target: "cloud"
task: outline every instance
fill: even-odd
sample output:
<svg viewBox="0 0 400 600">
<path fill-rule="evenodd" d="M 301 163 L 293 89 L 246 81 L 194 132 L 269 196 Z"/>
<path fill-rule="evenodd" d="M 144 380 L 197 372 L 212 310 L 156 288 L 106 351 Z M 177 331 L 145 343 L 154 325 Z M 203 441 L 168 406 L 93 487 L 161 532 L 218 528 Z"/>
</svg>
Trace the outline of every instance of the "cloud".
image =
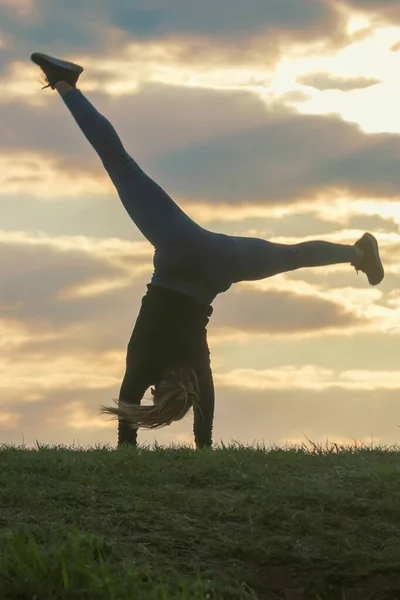
<svg viewBox="0 0 400 600">
<path fill-rule="evenodd" d="M 33 13 L 34 7 L 34 0 L 0 0 L 0 9 L 2 16 L 9 16 L 13 17 L 17 16 L 22 18 Z"/>
<path fill-rule="evenodd" d="M 216 409 L 214 435 L 215 444 L 222 440 L 227 444 L 233 440 L 243 443 L 264 442 L 268 446 L 274 443 L 280 446 L 291 440 L 307 441 L 305 435 L 317 443 L 340 441 L 351 444 L 353 440 L 382 441 L 386 444 L 398 443 L 398 389 L 344 389 L 332 388 L 318 391 L 296 387 L 281 389 L 242 389 L 216 384 Z M 22 397 L 20 392 L 2 393 L 3 401 L 0 410 L 0 442 L 34 444 L 36 439 L 43 443 L 57 443 L 89 445 L 105 443 L 116 444 L 116 424 L 98 413 L 99 404 L 108 403 L 116 392 L 116 386 L 99 389 L 89 389 L 82 387 L 65 390 L 56 389 L 43 390 L 29 400 Z M 181 440 L 192 441 L 192 414 L 186 419 L 154 433 L 141 431 L 139 435 L 140 443 L 151 443 L 155 438 L 160 443 L 177 443 Z M 4 396 L 9 400 L 4 403 Z"/>
<path fill-rule="evenodd" d="M 185 149 L 187 145 L 208 141 L 233 133 L 241 133 L 253 127 L 263 126 L 267 108 L 254 93 L 238 91 L 220 91 L 159 84 L 148 84 L 137 93 L 116 99 L 104 93 L 90 92 L 86 94 L 88 99 L 114 126 L 127 149 L 138 161 L 176 149 Z M 0 109 L 3 126 L 0 132 L 0 147 L 9 155 L 10 150 L 28 153 L 34 152 L 51 157 L 52 162 L 58 163 L 58 168 L 73 169 L 75 177 L 84 169 L 97 176 L 104 173 L 102 165 L 95 152 L 80 131 L 62 100 L 55 93 L 41 98 L 40 104 L 29 104 L 21 99 L 0 103 Z"/>
<path fill-rule="evenodd" d="M 215 308 L 215 313 L 213 317 L 213 327 L 218 331 L 228 329 L 249 333 L 253 335 L 262 334 L 310 332 L 327 329 L 338 329 L 365 323 L 364 319 L 346 310 L 336 302 L 321 298 L 282 291 L 271 290 L 263 292 L 245 288 L 238 291 L 232 291 L 217 298 L 214 304 Z"/>
<path fill-rule="evenodd" d="M 35 197 L 50 199 L 54 198 L 56 189 L 58 197 L 74 197 L 85 194 L 92 195 L 96 194 L 100 196 L 110 191 L 110 187 L 104 176 L 97 177 L 92 173 L 85 171 L 81 167 L 75 166 L 65 169 L 65 162 L 49 154 L 39 154 L 31 152 L 18 152 L 10 148 L 7 154 L 3 145 L 3 154 L 0 154 L 0 183 L 2 194 L 15 196 L 28 194 Z"/>
<path fill-rule="evenodd" d="M 228 199 L 232 203 L 259 202 L 291 202 L 315 198 L 318 193 L 332 191 L 370 197 L 397 197 L 400 181 L 399 161 L 400 155 L 400 136 L 393 134 L 364 134 L 356 125 L 345 123 L 336 116 L 314 116 L 291 113 L 277 114 L 272 111 L 266 115 L 264 125 L 238 134 L 227 135 L 211 142 L 194 144 L 183 151 L 172 151 L 155 159 L 156 170 L 163 175 L 164 182 L 176 195 L 193 198 L 200 197 L 205 201 L 216 202 Z"/>
<path fill-rule="evenodd" d="M 340 374 L 350 369 L 365 372 L 398 372 L 397 350 L 400 339 L 400 330 L 390 332 L 375 330 L 360 330 L 350 335 L 347 330 L 330 331 L 322 331 L 320 336 L 303 336 L 299 339 L 294 340 L 283 336 L 275 336 L 267 338 L 262 336 L 255 336 L 232 339 L 226 339 L 219 343 L 212 344 L 212 352 L 213 368 L 216 373 L 226 373 L 233 372 L 239 368 L 249 370 L 255 369 L 260 373 L 270 370 L 279 372 L 282 366 L 291 365 L 300 370 L 305 365 L 311 365 L 315 368 L 322 371 L 327 370 L 333 373 L 332 380 L 337 380 Z"/>
<path fill-rule="evenodd" d="M 91 446 L 98 444 L 106 444 L 115 445 L 117 440 L 117 427 L 116 422 L 99 413 L 100 404 L 110 405 L 119 392 L 120 378 L 111 386 L 94 387 L 90 388 L 84 385 L 88 373 L 81 377 L 82 385 L 70 386 L 65 389 L 58 387 L 34 388 L 23 393 L 19 390 L 3 388 L 2 399 L 0 405 L 0 444 L 5 443 L 35 445 L 37 439 L 40 443 Z M 189 414 L 186 418 L 157 432 L 140 431 L 140 444 L 152 444 L 156 438 L 159 443 L 188 443 L 193 445 L 192 423 L 194 418 Z M 149 394 L 147 394 L 145 402 L 149 402 Z"/>
<path fill-rule="evenodd" d="M 216 384 L 222 387 L 237 388 L 244 390 L 289 390 L 293 388 L 320 391 L 332 388 L 337 388 L 351 390 L 367 390 L 400 389 L 400 371 L 374 371 L 350 370 L 342 372 L 336 375 L 332 369 L 326 369 L 310 365 L 304 365 L 300 367 L 285 365 L 278 368 L 261 370 L 240 368 L 229 372 L 217 373 L 215 377 Z"/>
<path fill-rule="evenodd" d="M 395 134 L 365 134 L 356 125 L 343 122 L 339 117 L 302 115 L 288 109 L 266 106 L 252 93 L 190 90 L 153 85 L 134 97 L 112 102 L 103 95 L 98 107 L 111 121 L 119 132 L 128 151 L 138 160 L 140 165 L 174 197 L 198 202 L 239 204 L 248 203 L 290 203 L 314 199 L 323 192 L 347 193 L 373 198 L 397 198 L 400 181 L 399 161 L 400 155 L 400 136 Z M 87 184 L 89 194 L 103 186 L 112 194 L 112 187 L 106 179 L 100 161 L 77 128 L 71 126 L 71 117 L 62 113 L 66 109 L 59 104 L 53 109 L 30 108 L 18 124 L 22 107 L 2 106 L 5 125 L 0 133 L 0 148 L 52 154 L 42 173 L 36 166 L 30 170 L 21 164 L 21 174 L 27 183 L 24 189 L 26 193 L 29 187 L 43 189 L 42 178 L 49 183 L 56 180 L 56 173 L 68 171 L 82 191 Z M 57 122 L 57 137 L 48 125 Z M 23 184 L 18 180 L 4 183 L 9 186 Z M 94 184 L 86 183 L 91 176 Z"/>
<path fill-rule="evenodd" d="M 116 2 L 109 8 L 113 23 L 122 28 L 126 28 L 130 33 L 148 37 L 167 35 L 176 35 L 182 32 L 188 35 L 202 34 L 209 35 L 230 35 L 235 38 L 250 35 L 260 31 L 268 31 L 281 30 L 296 34 L 298 32 L 316 32 L 320 29 L 327 31 L 329 26 L 338 15 L 332 7 L 317 0 L 307 0 L 302 3 L 301 8 L 289 0 L 282 0 L 278 3 L 268 0 L 250 0 L 245 7 L 239 0 L 232 0 L 228 3 L 223 0 L 206 0 L 200 4 L 189 5 L 183 0 L 172 0 L 167 10 L 158 2 L 149 3 L 144 0 L 133 2 Z"/>
<path fill-rule="evenodd" d="M 145 284 L 150 279 L 152 254 L 148 255 L 139 252 L 135 258 L 133 243 L 131 247 L 132 253 L 128 258 L 126 248 L 128 244 L 120 242 L 120 248 L 111 242 L 107 252 L 99 241 L 97 252 L 95 245 L 92 249 L 80 248 L 80 237 L 75 240 L 75 247 L 60 248 L 64 240 L 56 238 L 53 244 L 47 240 L 35 244 L 29 239 L 13 243 L 1 242 L 2 249 L 0 261 L 2 276 L 2 285 L 0 289 L 0 317 L 2 321 L 25 331 L 26 335 L 10 353 L 41 355 L 46 351 L 50 356 L 55 348 L 69 350 L 74 347 L 90 353 L 117 349 L 126 344 L 133 326 L 135 312 L 145 291 Z M 36 339 L 39 347 L 35 349 Z"/>
<path fill-rule="evenodd" d="M 73 10 L 60 0 L 53 2 L 49 0 L 19 0 L 14 1 L 4 0 L 0 3 L 0 30 L 7 33 L 7 43 L 5 49 L 0 54 L 0 71 L 5 72 L 14 60 L 27 60 L 33 51 L 40 51 L 61 56 L 66 55 L 71 59 L 83 52 L 98 52 L 106 48 L 119 47 L 121 43 L 122 34 L 113 26 L 108 17 L 107 0 L 100 1 L 95 4 L 91 2 L 75 6 Z M 96 11 L 96 21 L 93 20 L 93 11 Z"/>
<path fill-rule="evenodd" d="M 115 435 L 115 423 L 111 424 L 98 414 L 98 405 L 109 402 L 115 394 L 115 387 L 99 389 L 88 389 L 79 386 L 71 389 L 62 389 L 55 387 L 51 389 L 31 389 L 31 394 L 12 389 L 3 391 L 2 400 L 0 407 L 1 426 L 0 443 L 9 443 L 20 444 L 24 442 L 29 445 L 34 444 L 36 439 L 43 443 L 64 443 L 70 445 L 79 438 L 82 444 L 93 444 L 112 439 Z"/>
<path fill-rule="evenodd" d="M 298 78 L 297 82 L 303 85 L 310 86 L 322 91 L 329 90 L 340 90 L 345 92 L 360 89 L 365 89 L 382 82 L 380 80 L 373 78 L 358 77 L 352 78 L 341 78 L 328 73 L 321 72 L 319 73 L 311 73 Z"/>
<path fill-rule="evenodd" d="M 2 244 L 1 260 L 2 279 L 4 283 L 0 291 L 1 314 L 5 320 L 22 320 L 31 330 L 38 332 L 44 329 L 56 327 L 62 328 L 70 326 L 77 318 L 79 313 L 81 319 L 91 314 L 91 302 L 86 298 L 75 299 L 63 298 L 72 286 L 82 284 L 88 281 L 110 277 L 111 273 L 116 276 L 116 270 L 93 258 L 86 258 L 79 252 L 49 252 L 48 249 L 13 248 L 12 252 L 6 253 L 6 245 Z"/>
<path fill-rule="evenodd" d="M 41 184 L 34 189 L 26 183 L 24 193 L 1 196 L 1 224 L 4 231 L 15 232 L 22 228 L 33 233 L 39 231 L 51 236 L 87 236 L 99 239 L 116 239 L 130 241 L 135 240 L 139 243 L 145 243 L 151 251 L 151 245 L 142 241 L 145 239 L 128 216 L 112 188 L 109 194 L 91 195 L 86 189 L 72 196 L 70 191 L 71 187 L 82 185 L 82 179 L 76 178 L 71 186 L 68 181 L 62 193 L 68 189 L 68 194 L 55 196 L 51 187 L 46 189 L 46 193 L 41 197 L 39 193 Z M 56 177 L 55 184 L 58 186 L 60 180 Z M 71 175 L 67 176 L 72 179 Z"/>
<path fill-rule="evenodd" d="M 333 388 L 319 391 L 296 389 L 274 390 L 243 390 L 217 387 L 215 440 L 222 431 L 225 443 L 232 439 L 245 444 L 264 441 L 267 446 L 273 443 L 283 446 L 289 440 L 300 440 L 307 444 L 306 436 L 316 443 L 343 441 L 348 444 L 352 444 L 354 439 L 363 440 L 369 445 L 373 439 L 376 444 L 381 441 L 385 444 L 398 444 L 398 425 L 400 424 L 398 410 L 398 389 L 378 390 L 371 391 Z"/>
<path fill-rule="evenodd" d="M 83 57 L 89 53 L 96 54 L 99 60 L 121 56 L 132 43 L 146 44 L 157 43 L 178 47 L 183 62 L 188 59 L 212 62 L 241 61 L 251 58 L 262 58 L 265 65 L 278 58 L 282 49 L 299 41 L 325 40 L 326 45 L 343 40 L 345 28 L 344 18 L 335 6 L 321 0 L 303 0 L 300 11 L 297 4 L 289 0 L 282 0 L 278 3 L 272 0 L 249 0 L 245 6 L 238 0 L 221 0 L 190 4 L 181 0 L 172 0 L 166 9 L 159 1 L 137 0 L 130 2 L 123 0 L 98 0 L 76 5 L 73 10 L 60 0 L 15 1 L 3 0 L 0 6 L 0 17 L 1 29 L 7 32 L 7 46 L 0 55 L 0 71 L 6 72 L 13 60 L 27 58 L 31 52 L 37 50 L 71 59 Z"/>
<path fill-rule="evenodd" d="M 302 3 L 301 8 L 290 0 L 283 0 L 279 3 L 269 0 L 251 0 L 245 5 L 238 0 L 229 1 L 223 0 L 213 1 L 209 0 L 199 3 L 190 5 L 182 0 L 175 0 L 170 3 L 167 10 L 158 3 L 149 4 L 143 0 L 135 3 L 115 2 L 110 10 L 111 22 L 136 40 L 173 40 L 181 46 L 184 55 L 219 63 L 225 57 L 240 63 L 248 57 L 263 55 L 265 64 L 278 57 L 282 46 L 298 41 L 308 42 L 317 39 L 334 40 L 341 37 L 344 24 L 342 16 L 335 6 L 318 0 L 307 0 Z"/>
<path fill-rule="evenodd" d="M 377 215 L 359 214 L 348 217 L 348 225 L 349 229 L 357 229 L 367 231 L 371 230 L 389 233 L 397 232 L 399 235 L 400 231 L 400 223 L 396 221 L 396 216 L 388 217 Z"/>
<path fill-rule="evenodd" d="M 374 18 L 376 22 L 380 22 L 394 24 L 399 23 L 400 19 L 400 7 L 397 0 L 344 0 L 344 4 L 353 10 L 362 11 L 371 14 Z"/>
</svg>

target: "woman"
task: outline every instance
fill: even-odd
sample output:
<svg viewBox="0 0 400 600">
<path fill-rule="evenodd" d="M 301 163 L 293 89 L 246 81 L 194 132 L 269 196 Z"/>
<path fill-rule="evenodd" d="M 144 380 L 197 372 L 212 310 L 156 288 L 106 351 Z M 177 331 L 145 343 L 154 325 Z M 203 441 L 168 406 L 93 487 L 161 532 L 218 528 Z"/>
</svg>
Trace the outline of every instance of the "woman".
<svg viewBox="0 0 400 600">
<path fill-rule="evenodd" d="M 275 244 L 261 239 L 230 236 L 211 232 L 199 226 L 182 211 L 163 189 L 147 176 L 125 150 L 115 130 L 108 120 L 98 112 L 75 86 L 83 69 L 79 65 L 34 52 L 30 58 L 43 70 L 48 87 L 57 90 L 83 133 L 99 156 L 115 187 L 126 210 L 140 231 L 154 247 L 154 272 L 145 296 L 127 349 L 126 370 L 116 407 L 103 407 L 102 412 L 118 417 L 118 445 L 126 444 L 137 445 L 137 427 L 160 428 L 182 418 L 194 406 L 194 435 L 197 448 L 211 446 L 214 411 L 214 390 L 206 328 L 213 310 L 211 304 L 217 295 L 228 290 L 233 283 L 260 279 L 304 267 L 348 263 L 366 274 L 371 285 L 376 285 L 382 281 L 384 273 L 376 240 L 371 234 L 366 234 L 353 245 L 343 245 L 320 241 L 314 241 L 291 245 Z M 151 385 L 154 401 L 153 406 L 139 406 L 143 395 Z"/>
</svg>

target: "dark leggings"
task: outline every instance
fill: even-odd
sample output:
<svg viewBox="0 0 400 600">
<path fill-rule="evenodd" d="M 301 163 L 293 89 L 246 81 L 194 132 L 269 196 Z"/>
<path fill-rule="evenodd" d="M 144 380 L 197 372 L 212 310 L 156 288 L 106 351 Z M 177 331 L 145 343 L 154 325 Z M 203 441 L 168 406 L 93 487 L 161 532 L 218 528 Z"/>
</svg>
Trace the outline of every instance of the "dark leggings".
<svg viewBox="0 0 400 600">
<path fill-rule="evenodd" d="M 155 249 L 155 270 L 151 283 L 180 292 L 205 304 L 211 304 L 217 294 L 227 290 L 233 283 L 262 279 L 281 273 L 301 268 L 352 262 L 357 256 L 354 246 L 338 244 L 322 241 L 309 241 L 293 245 L 280 244 L 257 238 L 224 235 L 206 230 L 193 221 L 158 184 L 147 175 L 127 152 L 111 123 L 103 116 L 95 108 L 79 90 L 73 89 L 64 95 L 63 99 L 81 130 L 99 156 L 114 185 L 127 212 L 138 228 Z"/>
</svg>

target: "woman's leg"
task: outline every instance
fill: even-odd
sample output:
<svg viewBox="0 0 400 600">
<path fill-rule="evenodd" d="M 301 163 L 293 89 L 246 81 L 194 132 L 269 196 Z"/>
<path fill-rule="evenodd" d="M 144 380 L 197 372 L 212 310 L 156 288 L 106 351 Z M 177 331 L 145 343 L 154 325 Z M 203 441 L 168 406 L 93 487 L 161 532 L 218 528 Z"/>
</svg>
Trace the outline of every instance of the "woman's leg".
<svg viewBox="0 0 400 600">
<path fill-rule="evenodd" d="M 120 198 L 127 212 L 142 233 L 155 248 L 161 247 L 173 239 L 189 234 L 194 236 L 203 229 L 186 215 L 165 191 L 146 174 L 125 150 L 114 128 L 106 118 L 100 114 L 81 92 L 81 91 L 60 80 L 55 87 L 59 92 L 81 130 L 97 153 L 116 188 Z"/>
<path fill-rule="evenodd" d="M 233 282 L 257 280 L 267 278 L 282 273 L 306 267 L 314 267 L 345 263 L 356 264 L 363 258 L 363 251 L 353 245 L 344 245 L 321 241 L 310 241 L 292 245 L 279 244 L 256 238 L 234 237 L 237 259 L 233 268 Z"/>
</svg>

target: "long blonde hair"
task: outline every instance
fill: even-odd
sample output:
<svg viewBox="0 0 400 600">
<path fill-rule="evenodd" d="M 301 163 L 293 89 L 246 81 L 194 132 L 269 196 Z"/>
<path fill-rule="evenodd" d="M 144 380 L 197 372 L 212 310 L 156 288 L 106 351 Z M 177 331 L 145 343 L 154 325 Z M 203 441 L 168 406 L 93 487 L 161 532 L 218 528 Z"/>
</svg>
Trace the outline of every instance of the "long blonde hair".
<svg viewBox="0 0 400 600">
<path fill-rule="evenodd" d="M 153 396 L 153 405 L 143 406 L 116 399 L 114 399 L 115 407 L 101 407 L 100 414 L 110 414 L 115 418 L 121 418 L 136 428 L 158 429 L 169 425 L 174 421 L 179 421 L 186 415 L 192 406 L 198 406 L 199 392 L 198 380 L 195 372 L 192 368 L 184 367 L 176 367 L 166 372 L 151 391 Z"/>
</svg>

